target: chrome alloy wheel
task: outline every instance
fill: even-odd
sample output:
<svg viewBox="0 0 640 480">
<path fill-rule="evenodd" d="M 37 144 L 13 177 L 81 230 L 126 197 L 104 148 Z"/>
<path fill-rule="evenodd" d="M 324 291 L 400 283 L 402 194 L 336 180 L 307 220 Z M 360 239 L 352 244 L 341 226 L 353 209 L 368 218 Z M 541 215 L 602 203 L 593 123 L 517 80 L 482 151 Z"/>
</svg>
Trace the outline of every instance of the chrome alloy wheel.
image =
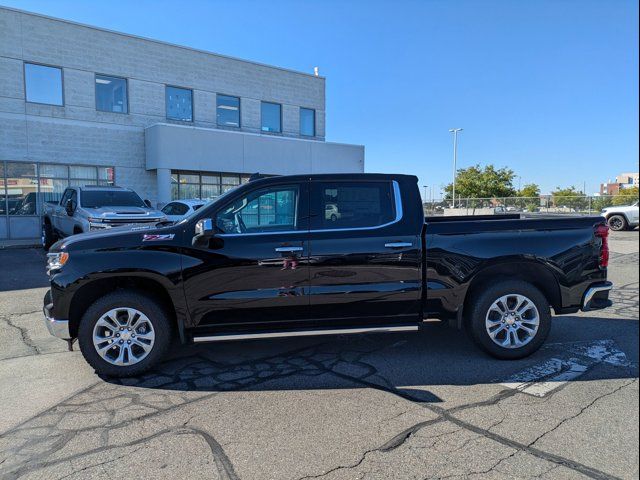
<svg viewBox="0 0 640 480">
<path fill-rule="evenodd" d="M 95 325 L 93 331 L 93 344 L 98 354 L 109 363 L 119 366 L 127 366 L 135 364 L 146 358 L 153 348 L 155 337 L 153 325 L 145 314 L 134 308 L 121 307 L 112 309 L 102 315 Z"/>
<path fill-rule="evenodd" d="M 511 349 L 523 347 L 535 338 L 539 327 L 540 319 L 538 309 L 530 299 L 520 294 L 508 294 L 499 298 L 492 304 L 487 313 L 485 323 L 487 332 L 492 341 L 501 347 Z"/>
</svg>

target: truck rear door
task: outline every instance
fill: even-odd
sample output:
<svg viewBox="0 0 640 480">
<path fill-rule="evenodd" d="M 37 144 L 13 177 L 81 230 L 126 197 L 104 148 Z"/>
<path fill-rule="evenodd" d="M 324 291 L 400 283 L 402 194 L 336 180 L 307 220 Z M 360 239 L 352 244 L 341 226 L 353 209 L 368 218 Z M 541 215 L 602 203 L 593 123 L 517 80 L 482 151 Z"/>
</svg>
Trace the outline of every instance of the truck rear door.
<svg viewBox="0 0 640 480">
<path fill-rule="evenodd" d="M 374 319 L 383 323 L 414 321 L 420 312 L 421 286 L 421 236 L 404 225 L 400 185 L 394 180 L 325 180 L 318 178 L 311 181 L 311 216 L 310 239 L 310 303 L 312 314 L 315 318 L 338 324 L 356 324 Z"/>
</svg>

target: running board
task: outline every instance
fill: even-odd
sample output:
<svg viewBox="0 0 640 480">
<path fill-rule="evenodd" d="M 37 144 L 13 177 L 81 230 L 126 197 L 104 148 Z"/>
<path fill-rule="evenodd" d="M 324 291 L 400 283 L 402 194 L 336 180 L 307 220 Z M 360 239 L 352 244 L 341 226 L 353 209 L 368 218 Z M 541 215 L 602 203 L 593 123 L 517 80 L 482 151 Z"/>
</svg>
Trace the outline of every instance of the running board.
<svg viewBox="0 0 640 480">
<path fill-rule="evenodd" d="M 287 331 L 278 331 L 257 333 L 237 334 L 224 334 L 201 336 L 193 336 L 194 343 L 240 340 L 270 338 L 298 337 L 307 336 L 332 335 L 357 334 L 366 333 L 389 333 L 398 332 L 419 331 L 419 325 L 404 325 L 400 326 L 370 327 L 324 329 Z"/>
</svg>

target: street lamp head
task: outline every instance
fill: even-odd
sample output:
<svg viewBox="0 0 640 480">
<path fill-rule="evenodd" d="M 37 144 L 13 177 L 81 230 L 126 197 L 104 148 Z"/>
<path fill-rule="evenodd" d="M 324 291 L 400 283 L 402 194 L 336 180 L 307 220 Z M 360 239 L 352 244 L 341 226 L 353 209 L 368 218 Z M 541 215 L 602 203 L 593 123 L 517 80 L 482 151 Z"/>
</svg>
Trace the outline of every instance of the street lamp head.
<svg viewBox="0 0 640 480">
<path fill-rule="evenodd" d="M 448 130 L 450 131 L 448 132 L 454 133 L 459 132 L 464 130 L 461 128 L 453 128 Z"/>
</svg>

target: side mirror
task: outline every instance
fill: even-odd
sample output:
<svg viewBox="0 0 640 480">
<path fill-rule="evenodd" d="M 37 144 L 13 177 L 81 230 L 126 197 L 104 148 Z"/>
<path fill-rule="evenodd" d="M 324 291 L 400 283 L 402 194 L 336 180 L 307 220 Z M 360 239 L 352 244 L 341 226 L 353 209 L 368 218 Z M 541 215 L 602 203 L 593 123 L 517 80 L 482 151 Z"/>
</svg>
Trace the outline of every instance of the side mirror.
<svg viewBox="0 0 640 480">
<path fill-rule="evenodd" d="M 71 199 L 68 199 L 65 204 L 65 210 L 68 216 L 72 216 L 74 212 L 73 203 Z"/>
<path fill-rule="evenodd" d="M 200 246 L 208 243 L 209 239 L 214 236 L 214 231 L 213 222 L 211 218 L 206 218 L 198 221 L 195 226 L 195 234 L 192 241 L 192 246 Z"/>
<path fill-rule="evenodd" d="M 151 204 L 150 200 L 146 199 L 145 198 L 144 203 L 148 208 L 152 208 L 152 204 Z"/>
</svg>

